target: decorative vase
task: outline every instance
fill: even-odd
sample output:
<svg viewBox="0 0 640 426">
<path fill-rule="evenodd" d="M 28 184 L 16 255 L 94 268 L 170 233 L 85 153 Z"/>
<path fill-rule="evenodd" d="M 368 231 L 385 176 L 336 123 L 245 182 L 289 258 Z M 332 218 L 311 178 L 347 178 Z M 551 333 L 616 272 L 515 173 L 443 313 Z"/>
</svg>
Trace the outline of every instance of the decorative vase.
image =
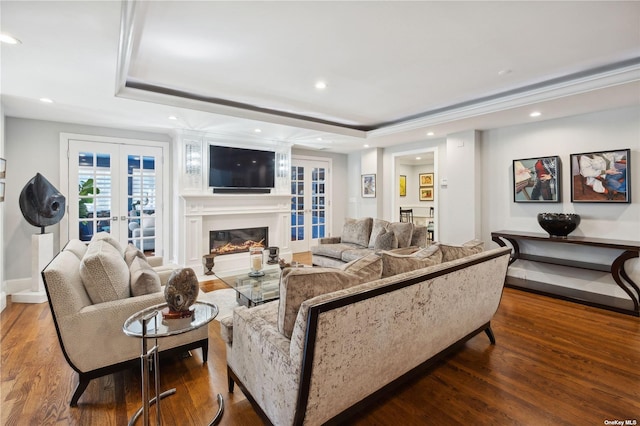
<svg viewBox="0 0 640 426">
<path fill-rule="evenodd" d="M 267 264 L 271 265 L 273 264 L 277 264 L 279 259 L 279 248 L 274 246 L 275 247 L 269 247 L 266 249 L 268 254 L 268 259 Z"/>
<path fill-rule="evenodd" d="M 183 316 L 190 311 L 189 308 L 196 300 L 199 290 L 199 285 L 197 277 L 192 268 L 183 268 L 173 271 L 165 287 L 165 297 L 169 310 L 169 314 L 182 314 L 177 317 Z"/>
<path fill-rule="evenodd" d="M 205 270 L 204 274 L 207 275 L 212 275 L 214 274 L 212 270 L 215 264 L 215 254 L 207 254 L 203 256 L 203 264 L 205 268 Z"/>
<path fill-rule="evenodd" d="M 550 234 L 550 237 L 563 238 L 567 238 L 568 234 L 574 231 L 580 223 L 580 216 L 577 214 L 553 213 L 539 213 L 537 217 L 538 222 L 543 229 Z"/>
</svg>

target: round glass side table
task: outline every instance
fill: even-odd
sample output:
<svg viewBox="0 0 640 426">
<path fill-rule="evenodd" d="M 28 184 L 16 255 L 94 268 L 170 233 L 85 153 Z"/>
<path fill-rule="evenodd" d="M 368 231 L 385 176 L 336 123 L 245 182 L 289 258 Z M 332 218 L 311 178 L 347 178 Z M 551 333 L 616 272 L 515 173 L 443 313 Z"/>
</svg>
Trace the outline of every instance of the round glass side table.
<svg viewBox="0 0 640 426">
<path fill-rule="evenodd" d="M 169 306 L 165 303 L 149 307 L 134 314 L 126 320 L 123 326 L 123 332 L 129 336 L 141 338 L 142 344 L 141 362 L 142 372 L 142 406 L 132 417 L 129 422 L 130 426 L 134 424 L 141 414 L 143 418 L 144 426 L 149 426 L 149 406 L 155 403 L 157 424 L 160 425 L 160 400 L 177 392 L 175 388 L 159 393 L 159 387 L 160 379 L 159 375 L 158 348 L 158 343 L 157 339 L 170 336 L 186 333 L 206 325 L 216 317 L 219 311 L 216 305 L 201 301 L 196 301 L 189 309 L 193 312 L 189 318 L 164 319 L 162 311 Z M 218 410 L 210 425 L 216 424 L 221 418 L 224 408 L 223 395 L 217 394 Z M 154 364 L 155 397 L 150 399 L 149 386 L 150 363 Z M 148 349 L 148 339 L 154 339 L 154 344 L 152 348 Z"/>
</svg>

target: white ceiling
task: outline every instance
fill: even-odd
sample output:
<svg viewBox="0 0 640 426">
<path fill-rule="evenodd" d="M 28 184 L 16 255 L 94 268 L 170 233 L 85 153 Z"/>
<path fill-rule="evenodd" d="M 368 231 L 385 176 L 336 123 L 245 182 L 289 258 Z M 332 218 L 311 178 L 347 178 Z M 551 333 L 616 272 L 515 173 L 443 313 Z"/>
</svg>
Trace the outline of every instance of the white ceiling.
<svg viewBox="0 0 640 426">
<path fill-rule="evenodd" d="M 22 40 L 20 45 L 1 45 L 1 91 L 5 115 L 140 130 L 167 132 L 174 128 L 211 132 L 219 137 L 256 142 L 263 140 L 286 140 L 304 147 L 344 152 L 362 149 L 363 144 L 381 147 L 422 140 L 470 129 L 482 130 L 530 121 L 529 112 L 541 110 L 540 120 L 640 104 L 640 2 L 497 2 L 363 1 L 271 2 L 165 1 L 126 3 L 111 1 L 39 2 L 3 0 L 0 4 L 1 30 Z M 328 83 L 324 91 L 313 87 L 319 79 Z M 55 100 L 53 104 L 40 103 L 42 96 Z"/>
</svg>

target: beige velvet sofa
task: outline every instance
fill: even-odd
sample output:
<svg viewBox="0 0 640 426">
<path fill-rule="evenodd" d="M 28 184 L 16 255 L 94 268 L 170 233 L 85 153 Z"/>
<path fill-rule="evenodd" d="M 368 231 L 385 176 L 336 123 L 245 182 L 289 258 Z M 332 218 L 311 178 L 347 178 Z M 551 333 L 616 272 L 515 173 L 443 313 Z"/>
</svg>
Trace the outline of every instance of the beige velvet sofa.
<svg viewBox="0 0 640 426">
<path fill-rule="evenodd" d="M 280 300 L 249 309 L 241 307 L 235 309 L 233 315 L 221 321 L 221 331 L 227 345 L 227 361 L 230 393 L 237 383 L 265 421 L 278 426 L 299 425 L 342 424 L 357 411 L 365 408 L 379 397 L 431 366 L 433 362 L 483 330 L 495 344 L 490 322 L 500 303 L 510 252 L 506 247 L 482 252 L 472 244 L 450 250 L 444 246 L 424 249 L 424 256 L 390 254 L 366 256 L 341 269 L 305 268 L 282 273 Z"/>
<path fill-rule="evenodd" d="M 123 324 L 128 317 L 145 308 L 165 302 L 163 286 L 175 267 L 163 265 L 162 258 L 147 258 L 148 264 L 155 273 L 145 272 L 147 278 L 152 277 L 156 287 L 154 292 L 137 296 L 131 296 L 131 289 L 113 283 L 126 279 L 128 287 L 131 283 L 130 278 L 138 272 L 125 261 L 125 251 L 133 246 L 124 249 L 105 233 L 97 233 L 88 246 L 79 240 L 70 240 L 65 247 L 42 272 L 46 291 L 60 345 L 67 362 L 79 374 L 79 381 L 70 402 L 72 406 L 77 405 L 79 399 L 91 380 L 140 363 L 141 347 L 140 339 L 124 335 Z M 201 348 L 204 363 L 207 359 L 208 343 L 208 327 L 202 327 L 191 332 L 158 340 L 161 352 L 180 351 Z M 96 278 L 90 279 L 92 273 Z"/>
<path fill-rule="evenodd" d="M 412 223 L 400 222 L 391 222 L 377 218 L 365 217 L 366 218 L 354 219 L 348 218 L 343 226 L 341 236 L 335 237 L 328 237 L 319 239 L 319 244 L 311 248 L 313 265 L 325 267 L 340 267 L 347 263 L 370 254 L 384 250 L 401 249 L 412 247 L 423 247 L 427 245 L 427 238 L 428 232 L 426 226 L 417 226 Z"/>
</svg>

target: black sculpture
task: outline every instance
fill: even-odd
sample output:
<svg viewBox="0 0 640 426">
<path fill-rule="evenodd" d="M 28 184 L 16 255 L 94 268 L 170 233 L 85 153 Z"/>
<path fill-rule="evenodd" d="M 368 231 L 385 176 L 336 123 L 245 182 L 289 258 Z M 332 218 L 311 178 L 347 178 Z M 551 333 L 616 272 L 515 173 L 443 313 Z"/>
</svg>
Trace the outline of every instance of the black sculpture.
<svg viewBox="0 0 640 426">
<path fill-rule="evenodd" d="M 19 204 L 22 213 L 25 219 L 32 225 L 41 228 L 41 233 L 45 234 L 45 226 L 53 225 L 59 222 L 64 215 L 66 203 L 65 197 L 43 176 L 38 172 L 25 186 L 20 193 Z"/>
</svg>

